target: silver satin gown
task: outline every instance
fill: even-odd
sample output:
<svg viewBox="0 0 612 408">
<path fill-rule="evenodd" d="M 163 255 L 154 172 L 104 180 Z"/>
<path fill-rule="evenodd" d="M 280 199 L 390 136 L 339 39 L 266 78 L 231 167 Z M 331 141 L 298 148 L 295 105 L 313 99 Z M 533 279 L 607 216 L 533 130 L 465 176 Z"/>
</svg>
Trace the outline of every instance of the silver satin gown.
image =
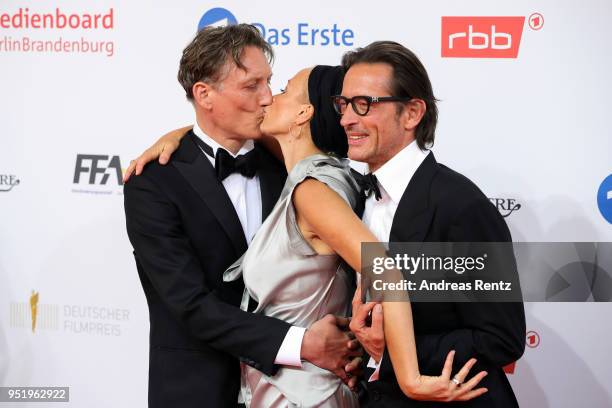
<svg viewBox="0 0 612 408">
<path fill-rule="evenodd" d="M 245 287 L 241 308 L 247 311 L 249 296 L 259 303 L 253 313 L 260 313 L 283 320 L 293 325 L 307 328 L 327 314 L 347 316 L 352 295 L 348 273 L 344 269 L 342 259 L 336 255 L 318 255 L 304 238 L 297 224 L 295 210 L 292 203 L 292 195 L 296 186 L 306 178 L 314 178 L 324 183 L 335 191 L 355 210 L 358 202 L 358 187 L 351 175 L 348 160 L 319 154 L 306 158 L 295 165 L 288 177 L 278 202 L 253 239 L 246 253 L 224 273 L 224 281 L 233 281 L 243 276 Z M 342 381 L 332 373 L 305 361 L 302 368 L 283 366 L 272 378 L 245 364 L 241 364 L 242 387 L 241 392 L 247 407 L 255 408 L 282 407 L 359 407 L 356 397 Z"/>
</svg>

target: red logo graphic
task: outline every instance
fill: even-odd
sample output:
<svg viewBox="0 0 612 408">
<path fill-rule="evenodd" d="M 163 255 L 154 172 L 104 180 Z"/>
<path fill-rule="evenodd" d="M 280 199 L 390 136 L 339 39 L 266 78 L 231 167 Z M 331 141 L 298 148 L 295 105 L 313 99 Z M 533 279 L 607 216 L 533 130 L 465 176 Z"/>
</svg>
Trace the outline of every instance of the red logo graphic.
<svg viewBox="0 0 612 408">
<path fill-rule="evenodd" d="M 469 58 L 517 58 L 524 25 L 525 17 L 442 17 L 442 57 Z"/>
<path fill-rule="evenodd" d="M 514 374 L 516 365 L 516 362 L 513 362 L 503 367 L 504 372 L 507 374 Z"/>
<path fill-rule="evenodd" d="M 530 28 L 535 31 L 539 30 L 543 27 L 544 23 L 544 17 L 539 13 L 534 13 L 528 18 Z"/>
<path fill-rule="evenodd" d="M 531 348 L 535 348 L 539 346 L 540 342 L 540 337 L 538 333 L 534 331 L 528 331 L 526 335 L 526 345 Z"/>
<path fill-rule="evenodd" d="M 530 331 L 526 333 L 526 346 L 531 348 L 535 348 L 539 346 L 540 342 L 540 337 L 538 333 L 534 331 Z M 507 374 L 514 374 L 516 367 L 516 361 L 503 367 L 504 372 Z"/>
<path fill-rule="evenodd" d="M 69 28 L 74 29 L 114 29 L 114 9 L 110 8 L 106 14 L 98 13 L 67 13 L 57 8 L 52 12 L 34 12 L 27 8 L 20 8 L 16 13 L 4 13 L 0 14 L 0 27 L 8 29 L 65 29 Z"/>
</svg>

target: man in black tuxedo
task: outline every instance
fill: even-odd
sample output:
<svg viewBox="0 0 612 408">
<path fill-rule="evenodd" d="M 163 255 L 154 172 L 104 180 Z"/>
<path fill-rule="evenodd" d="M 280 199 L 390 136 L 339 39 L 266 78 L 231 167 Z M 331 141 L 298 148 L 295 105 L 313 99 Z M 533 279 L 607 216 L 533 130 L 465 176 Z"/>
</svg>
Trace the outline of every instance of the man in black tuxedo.
<svg viewBox="0 0 612 408">
<path fill-rule="evenodd" d="M 363 220 L 381 242 L 511 242 L 510 233 L 502 217 L 475 184 L 460 174 L 437 162 L 429 148 L 433 145 L 437 114 L 436 102 L 426 70 L 414 54 L 399 44 L 392 42 L 376 42 L 364 48 L 345 54 L 343 64 L 347 70 L 341 97 L 334 100 L 349 141 L 349 158 L 367 163 L 371 174 L 366 177 L 373 193 L 366 199 Z M 525 345 L 525 319 L 523 303 L 412 303 L 418 359 L 421 374 L 440 375 L 447 354 L 455 349 L 454 372 L 472 357 L 479 359 L 472 372 L 487 371 L 487 375 L 478 386 L 488 388 L 487 393 L 469 401 L 451 403 L 457 407 L 517 407 L 518 403 L 502 367 L 521 358 Z M 372 325 L 366 324 L 366 314 L 354 311 L 351 328 L 371 357 L 366 372 L 368 391 L 367 407 L 412 407 L 441 406 L 440 402 L 425 402 L 407 398 L 396 378 L 388 353 L 384 353 L 384 339 L 381 309 L 376 307 Z M 455 377 L 451 388 L 467 379 Z"/>
<path fill-rule="evenodd" d="M 149 164 L 142 174 L 125 185 L 124 191 L 127 232 L 133 247 L 139 275 L 148 302 L 150 317 L 149 407 L 229 407 L 237 405 L 240 382 L 240 361 L 272 376 L 281 364 L 300 366 L 302 358 L 346 378 L 344 368 L 353 352 L 349 350 L 350 336 L 338 327 L 348 323 L 329 315 L 306 330 L 269 317 L 241 311 L 238 307 L 244 287 L 242 281 L 221 286 L 223 271 L 243 254 L 257 229 L 273 207 L 281 191 L 286 175 L 284 167 L 252 139 L 259 139 L 264 107 L 273 101 L 269 86 L 272 50 L 254 27 L 242 25 L 203 29 L 184 50 L 179 69 L 179 80 L 195 110 L 196 120 L 193 129 L 181 142 L 169 165 Z"/>
</svg>

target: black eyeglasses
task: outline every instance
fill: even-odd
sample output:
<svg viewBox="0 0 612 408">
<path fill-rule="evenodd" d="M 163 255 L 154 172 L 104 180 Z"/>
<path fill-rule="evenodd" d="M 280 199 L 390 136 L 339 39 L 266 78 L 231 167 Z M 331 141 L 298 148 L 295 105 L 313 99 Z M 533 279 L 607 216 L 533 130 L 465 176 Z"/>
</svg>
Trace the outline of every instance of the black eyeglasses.
<svg viewBox="0 0 612 408">
<path fill-rule="evenodd" d="M 346 109 L 350 103 L 354 112 L 361 116 L 365 116 L 369 112 L 370 108 L 373 103 L 388 102 L 408 102 L 413 99 L 410 97 L 402 97 L 386 96 L 382 97 L 366 96 L 355 96 L 350 98 L 340 95 L 331 96 L 335 111 L 342 116 L 345 113 Z"/>
</svg>

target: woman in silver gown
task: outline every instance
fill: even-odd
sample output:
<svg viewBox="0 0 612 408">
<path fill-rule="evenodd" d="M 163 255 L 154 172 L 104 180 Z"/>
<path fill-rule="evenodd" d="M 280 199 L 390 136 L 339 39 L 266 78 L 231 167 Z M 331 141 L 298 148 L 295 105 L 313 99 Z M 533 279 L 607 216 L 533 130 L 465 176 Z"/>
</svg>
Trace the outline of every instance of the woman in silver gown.
<svg viewBox="0 0 612 408">
<path fill-rule="evenodd" d="M 343 267 L 341 258 L 329 247 L 317 239 L 301 220 L 294 203 L 298 198 L 293 194 L 305 180 L 319 183 L 343 201 L 347 211 L 353 212 L 359 203 L 359 188 L 351 174 L 348 160 L 340 157 L 346 156 L 347 146 L 346 138 L 331 105 L 331 96 L 340 92 L 342 72 L 340 67 L 317 66 L 313 69 L 302 70 L 288 83 L 283 93 L 275 96 L 272 105 L 268 107 L 261 128 L 266 135 L 274 137 L 280 144 L 288 173 L 288 177 L 277 203 L 253 239 L 246 254 L 224 273 L 224 280 L 237 280 L 241 275 L 246 286 L 242 306 L 245 311 L 251 297 L 259 304 L 253 313 L 262 313 L 301 327 L 308 327 L 328 314 L 348 316 L 352 295 L 348 273 Z M 245 364 L 241 366 L 243 399 L 248 407 L 358 407 L 356 397 L 342 381 L 332 373 L 304 361 L 302 367 L 281 367 L 275 376 L 270 377 Z"/>
</svg>

